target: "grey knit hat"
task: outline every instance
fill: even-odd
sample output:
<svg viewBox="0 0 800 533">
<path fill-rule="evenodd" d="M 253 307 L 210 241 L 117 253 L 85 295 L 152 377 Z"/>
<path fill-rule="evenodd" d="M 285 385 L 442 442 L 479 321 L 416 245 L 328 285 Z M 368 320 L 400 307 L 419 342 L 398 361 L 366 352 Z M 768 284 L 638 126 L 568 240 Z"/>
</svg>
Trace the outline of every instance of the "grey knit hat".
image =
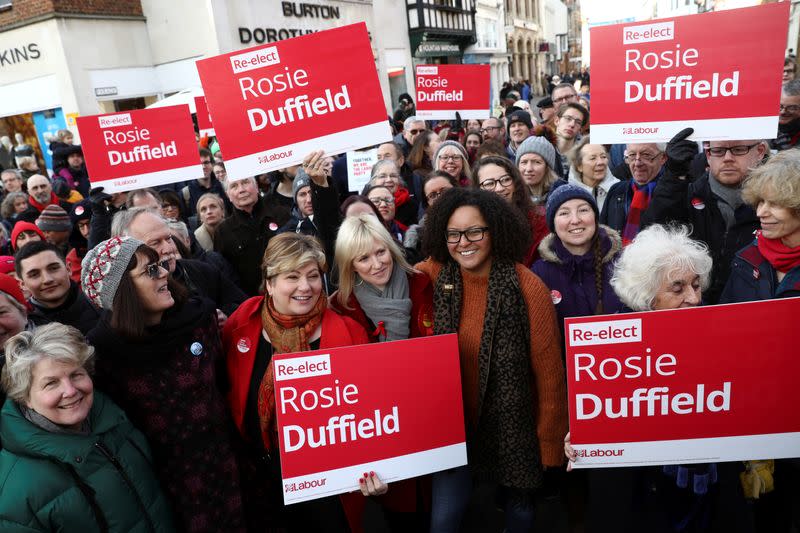
<svg viewBox="0 0 800 533">
<path fill-rule="evenodd" d="M 107 310 L 112 308 L 113 301 L 120 283 L 127 270 L 129 264 L 137 249 L 145 243 L 129 236 L 117 236 L 100 243 L 87 253 L 82 262 L 82 288 L 85 295 L 97 306 Z"/>
<path fill-rule="evenodd" d="M 292 191 L 294 200 L 296 201 L 297 193 L 304 187 L 310 186 L 312 181 L 310 177 L 302 168 L 298 168 L 292 186 Z"/>
<path fill-rule="evenodd" d="M 437 160 L 438 162 L 438 157 L 442 150 L 447 147 L 452 147 L 456 148 L 465 160 L 465 165 L 468 165 L 468 158 L 466 150 L 464 146 L 457 142 L 452 140 L 448 140 L 443 142 L 438 146 L 436 151 L 434 155 L 432 162 L 435 168 Z"/>
<path fill-rule="evenodd" d="M 544 137 L 530 136 L 523 141 L 518 147 L 516 153 L 516 165 L 518 166 L 523 155 L 529 153 L 533 153 L 541 156 L 548 165 L 549 169 L 553 170 L 555 166 L 555 150 L 552 144 Z"/>
</svg>

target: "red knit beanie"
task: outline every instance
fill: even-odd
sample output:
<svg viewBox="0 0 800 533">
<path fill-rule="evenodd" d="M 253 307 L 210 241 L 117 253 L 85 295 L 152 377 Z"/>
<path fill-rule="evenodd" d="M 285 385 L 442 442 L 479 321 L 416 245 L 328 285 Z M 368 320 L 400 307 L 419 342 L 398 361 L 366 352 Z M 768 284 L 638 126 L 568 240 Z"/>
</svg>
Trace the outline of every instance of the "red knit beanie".
<svg viewBox="0 0 800 533">
<path fill-rule="evenodd" d="M 30 222 L 24 221 L 18 221 L 14 226 L 12 231 L 11 238 L 11 243 L 13 250 L 17 250 L 16 242 L 19 235 L 21 233 L 24 231 L 32 231 L 36 233 L 40 236 L 42 240 L 45 240 L 45 237 L 42 231 L 34 224 Z"/>
<path fill-rule="evenodd" d="M 27 309 L 28 305 L 23 294 L 18 281 L 14 278 L 6 274 L 0 274 L 0 292 L 7 294 L 19 302 L 21 305 Z"/>
</svg>

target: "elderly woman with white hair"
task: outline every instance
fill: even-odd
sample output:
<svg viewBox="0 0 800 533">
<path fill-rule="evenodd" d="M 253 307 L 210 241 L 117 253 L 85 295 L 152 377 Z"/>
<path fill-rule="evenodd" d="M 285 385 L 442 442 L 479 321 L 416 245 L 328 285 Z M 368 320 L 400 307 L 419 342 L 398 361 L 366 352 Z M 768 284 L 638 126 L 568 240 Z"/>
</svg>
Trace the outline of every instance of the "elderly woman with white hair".
<svg viewBox="0 0 800 533">
<path fill-rule="evenodd" d="M 4 480 L 0 502 L 0 531 L 95 531 L 118 532 L 138 531 L 165 532 L 174 531 L 169 507 L 151 466 L 153 459 L 146 439 L 111 400 L 95 389 L 91 376 L 95 351 L 76 328 L 53 322 L 30 332 L 19 333 L 5 343 L 7 362 L 2 373 L 2 385 L 9 397 L 0 414 L 0 436 L 4 445 L 0 457 L 0 479 Z"/>
<path fill-rule="evenodd" d="M 589 494 L 587 499 L 586 524 L 616 524 L 615 531 L 713 531 L 740 532 L 751 531 L 750 509 L 746 504 L 739 479 L 742 463 L 709 463 L 650 467 L 593 469 L 588 471 Z M 669 227 L 654 225 L 641 231 L 620 256 L 610 283 L 619 298 L 630 310 L 640 312 L 694 307 L 701 305 L 703 292 L 710 284 L 712 261 L 706 245 L 689 237 L 689 228 L 682 226 Z M 565 439 L 565 453 L 571 462 L 577 461 L 577 454 L 571 446 L 569 432 Z"/>
<path fill-rule="evenodd" d="M 621 301 L 633 311 L 660 310 L 700 306 L 703 291 L 709 286 L 712 261 L 707 248 L 704 244 L 689 237 L 689 230 L 685 227 L 667 227 L 655 225 L 642 231 L 622 253 L 616 265 L 611 284 Z"/>
</svg>

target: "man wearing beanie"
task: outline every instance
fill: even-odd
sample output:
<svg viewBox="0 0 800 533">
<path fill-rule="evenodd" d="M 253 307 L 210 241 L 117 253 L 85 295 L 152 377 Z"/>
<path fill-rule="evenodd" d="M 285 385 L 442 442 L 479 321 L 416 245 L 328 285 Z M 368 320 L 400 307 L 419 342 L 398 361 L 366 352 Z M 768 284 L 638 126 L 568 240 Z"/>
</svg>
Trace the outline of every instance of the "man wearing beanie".
<svg viewBox="0 0 800 533">
<path fill-rule="evenodd" d="M 529 113 L 521 109 L 510 114 L 507 119 L 507 125 L 509 141 L 507 149 L 510 159 L 515 159 L 517 147 L 532 134 L 533 125 L 531 117 Z"/>
<path fill-rule="evenodd" d="M 313 236 L 317 236 L 317 229 L 313 222 L 313 209 L 311 197 L 311 179 L 303 169 L 299 167 L 292 184 L 294 203 L 291 216 L 288 222 L 279 229 L 277 233 L 291 232 L 295 232 Z"/>
<path fill-rule="evenodd" d="M 57 205 L 48 205 L 41 213 L 36 221 L 36 225 L 43 233 L 46 240 L 56 246 L 66 255 L 68 244 L 68 240 L 73 228 L 69 215 L 64 209 Z"/>
</svg>

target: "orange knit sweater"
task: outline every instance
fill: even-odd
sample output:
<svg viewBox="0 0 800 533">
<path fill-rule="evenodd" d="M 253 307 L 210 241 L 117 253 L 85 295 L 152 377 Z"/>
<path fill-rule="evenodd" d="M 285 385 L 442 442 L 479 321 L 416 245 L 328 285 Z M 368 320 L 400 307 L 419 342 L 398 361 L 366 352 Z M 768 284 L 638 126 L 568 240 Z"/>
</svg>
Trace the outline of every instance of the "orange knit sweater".
<svg viewBox="0 0 800 533">
<path fill-rule="evenodd" d="M 568 417 L 565 372 L 561 356 L 561 341 L 555 313 L 548 290 L 539 278 L 522 264 L 516 264 L 516 271 L 527 308 L 531 329 L 530 342 L 531 350 L 530 357 L 533 381 L 531 387 L 533 392 L 532 407 L 535 411 L 542 462 L 544 466 L 558 466 L 564 462 L 563 439 L 568 429 Z M 475 276 L 462 269 L 463 295 L 458 334 L 466 424 L 475 428 L 478 400 L 478 358 L 485 314 L 488 286 L 488 276 Z M 441 269 L 441 264 L 429 259 L 415 266 L 429 276 L 434 283 Z"/>
</svg>

